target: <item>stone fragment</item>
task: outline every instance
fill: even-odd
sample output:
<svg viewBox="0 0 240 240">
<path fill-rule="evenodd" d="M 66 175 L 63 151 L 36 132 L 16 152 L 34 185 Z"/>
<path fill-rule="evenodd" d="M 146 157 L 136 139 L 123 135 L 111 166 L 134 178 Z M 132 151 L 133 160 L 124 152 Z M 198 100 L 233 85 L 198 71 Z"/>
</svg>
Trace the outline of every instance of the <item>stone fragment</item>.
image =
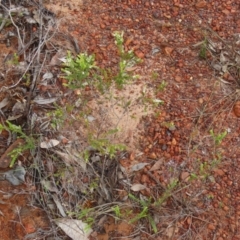
<svg viewBox="0 0 240 240">
<path fill-rule="evenodd" d="M 222 10 L 222 11 L 225 15 L 229 15 L 230 13 L 230 11 L 226 9 Z"/>
<path fill-rule="evenodd" d="M 223 207 L 224 211 L 229 211 L 229 207 L 225 206 Z"/>
<path fill-rule="evenodd" d="M 207 6 L 207 2 L 205 1 L 199 1 L 194 5 L 198 8 L 205 8 Z"/>
<path fill-rule="evenodd" d="M 175 80 L 176 82 L 180 82 L 182 78 L 178 75 L 176 77 L 175 75 Z"/>
<path fill-rule="evenodd" d="M 224 176 L 225 174 L 226 173 L 222 170 L 220 169 L 216 169 L 215 168 L 214 173 L 219 176 Z"/>
<path fill-rule="evenodd" d="M 170 47 L 165 47 L 164 50 L 165 54 L 169 56 L 170 56 L 174 49 Z"/>
<path fill-rule="evenodd" d="M 190 174 L 189 172 L 182 172 L 180 176 L 180 178 L 182 181 L 187 182 L 189 180 Z"/>
<path fill-rule="evenodd" d="M 172 140 L 172 145 L 176 145 L 177 143 L 176 139 L 174 137 Z"/>
<path fill-rule="evenodd" d="M 155 153 L 153 151 L 149 156 L 149 158 L 154 159 L 158 158 L 157 157 Z"/>
<path fill-rule="evenodd" d="M 209 225 L 208 223 L 208 229 L 211 230 L 215 230 L 216 226 L 214 224 L 210 223 Z"/>
<path fill-rule="evenodd" d="M 143 59 L 145 56 L 143 52 L 139 50 L 136 50 L 135 53 L 138 58 Z"/>
<path fill-rule="evenodd" d="M 236 117 L 240 117 L 240 101 L 238 101 L 234 104 L 233 111 Z"/>
</svg>

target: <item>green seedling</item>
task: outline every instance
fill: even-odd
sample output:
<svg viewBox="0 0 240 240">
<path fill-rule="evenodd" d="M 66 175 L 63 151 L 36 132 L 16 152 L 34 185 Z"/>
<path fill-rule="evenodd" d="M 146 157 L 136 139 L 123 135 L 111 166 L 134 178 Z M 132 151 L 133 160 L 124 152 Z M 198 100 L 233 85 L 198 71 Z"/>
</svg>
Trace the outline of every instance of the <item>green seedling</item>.
<svg viewBox="0 0 240 240">
<path fill-rule="evenodd" d="M 131 67 L 132 67 L 138 63 L 142 61 L 141 60 L 135 56 L 132 50 L 126 52 L 124 49 L 124 44 L 123 46 L 124 40 L 123 36 L 124 34 L 125 33 L 116 31 L 113 34 L 120 58 L 119 67 L 119 71 L 117 75 L 114 78 L 116 85 L 119 89 L 122 89 L 124 84 L 131 80 L 137 79 L 138 77 L 137 75 L 133 75 L 126 70 Z"/>
<path fill-rule="evenodd" d="M 171 197 L 172 194 L 174 190 L 178 184 L 179 183 L 177 179 L 175 179 L 170 182 L 172 183 L 169 183 L 161 197 L 157 200 L 154 204 L 155 207 L 159 207 L 170 197 Z"/>
<path fill-rule="evenodd" d="M 72 89 L 82 88 L 88 85 L 92 85 L 94 81 L 93 78 L 93 74 L 97 67 L 95 64 L 95 59 L 94 55 L 88 55 L 84 53 L 79 54 L 76 58 L 73 57 L 69 51 L 64 66 L 65 67 L 61 70 L 65 73 L 65 77 L 68 81 L 69 82 L 64 85 Z"/>
<path fill-rule="evenodd" d="M 124 37 L 124 33 L 123 31 L 119 32 L 121 31 L 115 31 L 113 34 L 114 40 L 115 38 L 115 43 L 118 49 L 118 52 L 121 57 L 125 54 L 124 48 L 123 43 L 124 45 L 124 40 L 123 35 Z"/>
<path fill-rule="evenodd" d="M 148 206 L 146 206 L 142 208 L 141 212 L 137 214 L 137 216 L 130 220 L 129 223 L 131 223 L 131 224 L 143 218 L 146 218 L 148 216 L 149 212 L 148 213 L 149 209 Z"/>
<path fill-rule="evenodd" d="M 87 163 L 89 160 L 90 156 L 90 152 L 87 150 L 83 152 L 83 158 Z"/>
<path fill-rule="evenodd" d="M 9 19 L 5 17 L 0 17 L 0 25 L 4 24 L 3 28 L 4 27 L 7 27 L 11 25 L 12 23 L 13 22 Z M 11 15 L 13 15 L 12 13 Z"/>
<path fill-rule="evenodd" d="M 112 208 L 112 209 L 116 217 L 119 219 L 122 217 L 121 210 L 119 206 L 117 205 L 113 207 Z"/>
<path fill-rule="evenodd" d="M 144 200 L 139 199 L 133 195 L 131 194 L 129 194 L 129 198 L 133 200 L 139 204 L 141 209 L 140 213 L 138 213 L 136 217 L 132 218 L 129 222 L 129 223 L 133 223 L 142 219 L 147 219 L 149 222 L 152 228 L 154 233 L 157 233 L 157 227 L 155 222 L 152 216 L 153 214 L 151 211 L 152 208 L 157 209 L 170 197 L 172 196 L 173 192 L 176 187 L 178 183 L 178 179 L 174 179 L 167 187 L 162 195 L 158 200 L 153 203 L 151 198 Z"/>
<path fill-rule="evenodd" d="M 144 103 L 145 109 L 144 109 L 146 112 L 149 106 L 158 107 L 159 105 L 163 105 L 164 103 L 164 101 L 160 99 L 156 98 L 151 97 L 153 96 L 149 96 L 149 95 L 146 91 L 146 90 L 145 86 L 141 92 L 141 97 L 138 98 L 142 101 L 143 105 Z"/>
<path fill-rule="evenodd" d="M 104 94 L 110 87 L 112 83 L 112 81 L 114 77 L 112 72 L 111 69 L 107 68 L 108 69 L 103 69 L 99 68 L 97 72 L 94 75 L 94 79 L 96 79 L 95 83 L 96 87 L 100 92 L 100 93 Z"/>
<path fill-rule="evenodd" d="M 151 203 L 152 202 L 150 198 L 149 199 L 145 201 L 146 200 L 141 200 L 136 197 L 132 194 L 129 194 L 129 198 L 133 200 L 138 203 L 139 203 L 141 210 L 141 212 L 136 215 L 138 216 L 136 216 L 129 221 L 130 225 L 131 224 L 144 218 L 146 218 L 149 222 L 151 226 L 154 233 L 157 233 L 157 227 L 155 222 L 150 211 Z"/>
<path fill-rule="evenodd" d="M 157 87 L 157 90 L 160 91 L 164 91 L 166 88 L 168 84 L 164 79 Z"/>
<path fill-rule="evenodd" d="M 90 192 L 93 193 L 95 189 L 96 190 L 98 188 L 99 184 L 99 179 L 93 179 L 90 184 L 89 187 Z"/>
<path fill-rule="evenodd" d="M 218 202 L 219 208 L 223 208 L 224 207 L 224 203 L 220 201 Z"/>
<path fill-rule="evenodd" d="M 105 138 L 99 138 L 97 139 L 92 136 L 90 136 L 88 140 L 89 144 L 96 150 L 100 152 L 101 154 L 109 156 L 111 159 L 114 158 L 117 152 L 118 151 L 122 151 L 126 149 L 126 147 L 125 146 L 121 144 L 117 144 L 111 143 L 109 139 Z"/>
<path fill-rule="evenodd" d="M 226 136 L 227 135 L 227 131 L 225 130 L 224 132 L 217 134 L 216 135 L 212 129 L 211 128 L 210 133 L 211 137 L 213 138 L 214 142 L 217 146 L 220 145 L 223 140 Z"/>
<path fill-rule="evenodd" d="M 66 119 L 67 116 L 65 111 L 63 107 L 61 107 L 56 104 L 55 105 L 56 109 L 53 111 L 48 112 L 47 115 L 50 118 L 51 126 L 54 130 L 58 130 L 63 124 Z"/>
<path fill-rule="evenodd" d="M 27 74 L 24 75 L 23 78 L 25 80 L 25 84 L 24 82 L 25 86 L 29 87 L 31 84 L 31 75 L 27 73 Z"/>
<path fill-rule="evenodd" d="M 8 61 L 8 64 L 11 65 L 15 65 L 15 66 L 19 65 L 19 55 L 18 57 L 17 53 L 14 53 L 11 60 Z"/>
<path fill-rule="evenodd" d="M 164 127 L 165 127 L 171 131 L 175 130 L 176 128 L 174 122 L 170 121 L 171 122 L 163 122 L 160 124 Z"/>
<path fill-rule="evenodd" d="M 62 76 L 68 80 L 68 82 L 64 84 L 71 89 L 83 88 L 87 86 L 94 86 L 101 92 L 103 92 L 110 87 L 113 78 L 114 79 L 117 87 L 120 88 L 130 80 L 138 78 L 139 77 L 128 72 L 128 69 L 141 61 L 137 58 L 131 50 L 126 52 L 124 49 L 124 45 L 123 32 L 114 32 L 113 34 L 120 58 L 119 65 L 119 70 L 116 76 L 114 77 L 110 69 L 102 69 L 96 66 L 95 61 L 95 56 L 84 53 L 79 54 L 75 59 L 69 51 L 64 66 L 62 69 L 64 76 Z"/>
<path fill-rule="evenodd" d="M 214 199 L 214 195 L 212 194 L 208 194 L 207 197 L 209 199 Z"/>
<path fill-rule="evenodd" d="M 202 59 L 206 60 L 207 58 L 207 50 L 208 52 L 207 47 L 208 41 L 206 37 L 204 37 L 206 38 L 202 41 L 199 53 L 199 57 Z"/>
<path fill-rule="evenodd" d="M 68 214 L 70 217 L 74 216 L 81 220 L 85 223 L 87 224 L 86 228 L 83 230 L 86 231 L 90 230 L 95 220 L 93 216 L 94 216 L 94 209 L 92 208 L 81 208 L 80 207 L 79 212 L 68 212 Z"/>
<path fill-rule="evenodd" d="M 156 80 L 159 76 L 160 75 L 156 72 L 152 72 L 151 77 L 151 79 Z"/>
<path fill-rule="evenodd" d="M 198 175 L 195 173 L 191 173 L 190 176 L 190 181 L 194 180 L 198 178 Z"/>
<path fill-rule="evenodd" d="M 15 54 L 14 52 L 12 63 L 15 65 L 19 65 L 19 57 L 16 52 Z"/>
<path fill-rule="evenodd" d="M 209 166 L 207 162 L 203 162 L 205 163 L 201 163 L 200 166 L 199 172 L 202 178 L 203 177 L 205 180 L 209 175 Z"/>
<path fill-rule="evenodd" d="M 1 131 L 6 130 L 11 133 L 16 135 L 20 138 L 24 140 L 24 144 L 19 144 L 19 146 L 18 146 L 9 153 L 10 158 L 11 156 L 11 161 L 9 167 L 13 167 L 16 161 L 20 155 L 26 151 L 35 149 L 35 141 L 33 137 L 32 136 L 28 136 L 23 132 L 21 127 L 13 124 L 11 122 L 7 121 L 6 120 L 7 126 L 5 125 L 0 124 L 0 132 L 3 132 Z"/>
</svg>

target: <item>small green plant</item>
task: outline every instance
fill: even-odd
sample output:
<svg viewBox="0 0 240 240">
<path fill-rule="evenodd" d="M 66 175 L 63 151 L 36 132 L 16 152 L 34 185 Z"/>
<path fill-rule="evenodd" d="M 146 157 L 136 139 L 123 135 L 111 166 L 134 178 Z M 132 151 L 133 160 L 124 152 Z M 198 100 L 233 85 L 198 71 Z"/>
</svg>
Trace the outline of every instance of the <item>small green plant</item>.
<svg viewBox="0 0 240 240">
<path fill-rule="evenodd" d="M 73 57 L 69 51 L 68 53 L 64 67 L 62 70 L 65 74 L 65 78 L 69 81 L 65 85 L 71 89 L 83 88 L 87 85 L 92 85 L 93 83 L 93 70 L 97 70 L 97 66 L 95 64 L 95 59 L 94 55 L 89 55 L 85 53 L 83 53 L 79 54 L 76 58 Z"/>
<path fill-rule="evenodd" d="M 223 131 L 223 132 L 216 134 L 212 129 L 210 131 L 210 135 L 212 139 L 214 144 L 213 143 L 211 154 L 211 159 L 210 159 L 207 161 L 201 162 L 198 158 L 196 162 L 198 162 L 196 171 L 190 175 L 190 179 L 193 180 L 199 177 L 204 180 L 205 180 L 210 177 L 211 173 L 211 171 L 215 168 L 221 163 L 222 157 L 222 151 L 221 146 L 220 146 L 223 140 L 226 136 L 227 135 L 227 131 Z"/>
<path fill-rule="evenodd" d="M 96 190 L 98 188 L 99 184 L 99 179 L 95 178 L 97 179 L 93 179 L 90 183 L 89 188 L 90 193 L 93 193 L 95 189 Z"/>
<path fill-rule="evenodd" d="M 138 76 L 137 75 L 133 75 L 130 73 L 128 73 L 127 68 L 133 67 L 135 65 L 141 61 L 140 59 L 135 56 L 132 50 L 126 52 L 124 49 L 124 44 L 123 46 L 124 40 L 123 35 L 124 35 L 123 31 L 121 32 L 117 31 L 113 33 L 114 39 L 115 37 L 115 43 L 118 49 L 119 56 L 120 56 L 119 68 L 119 72 L 118 73 L 114 78 L 116 85 L 119 89 L 122 89 L 124 84 L 125 84 L 129 81 L 138 78 Z"/>
<path fill-rule="evenodd" d="M 7 130 L 7 131 L 17 135 L 20 138 L 24 140 L 24 143 L 19 145 L 9 153 L 10 158 L 11 156 L 11 161 L 9 167 L 13 167 L 17 159 L 21 154 L 27 150 L 31 150 L 35 149 L 35 141 L 33 137 L 32 136 L 28 136 L 23 132 L 21 127 L 11 123 L 12 122 L 6 121 L 7 125 L 8 126 L 0 124 L 0 132 L 4 131 L 2 130 Z"/>
<path fill-rule="evenodd" d="M 204 37 L 206 38 L 202 41 L 199 53 L 199 57 L 202 59 L 206 60 L 207 58 L 207 50 L 208 52 L 207 47 L 208 41 L 206 37 Z"/>
<path fill-rule="evenodd" d="M 151 79 L 156 80 L 159 76 L 159 74 L 158 73 L 154 71 L 153 73 L 152 71 L 151 78 Z"/>
<path fill-rule="evenodd" d="M 101 154 L 109 156 L 110 158 L 114 158 L 117 151 L 122 151 L 126 149 L 126 148 L 123 144 L 119 144 L 111 143 L 109 139 L 107 138 L 96 138 L 91 135 L 90 135 L 88 139 L 89 144 L 96 150 L 100 152 Z"/>
<path fill-rule="evenodd" d="M 63 124 L 67 116 L 67 115 L 63 107 L 61 107 L 55 104 L 55 108 L 57 108 L 53 111 L 48 112 L 47 115 L 50 118 L 51 126 L 54 130 L 58 130 Z M 71 110 L 69 109 L 68 109 L 69 111 Z"/>
<path fill-rule="evenodd" d="M 209 176 L 209 164 L 206 162 L 204 162 L 200 164 L 200 166 L 199 173 L 202 178 L 205 179 Z"/>
<path fill-rule="evenodd" d="M 147 110 L 150 106 L 157 107 L 160 105 L 164 104 L 164 101 L 160 99 L 156 98 L 154 98 L 146 92 L 146 89 L 145 86 L 141 92 L 141 97 L 140 95 L 139 100 L 141 100 L 145 107 L 144 110 L 147 111 Z"/>
<path fill-rule="evenodd" d="M 29 87 L 31 84 L 31 75 L 28 73 L 26 73 L 23 77 L 23 78 L 25 81 L 24 85 L 25 83 L 25 86 Z"/>
<path fill-rule="evenodd" d="M 194 180 L 198 178 L 198 175 L 195 173 L 191 173 L 190 176 L 190 181 Z"/>
<path fill-rule="evenodd" d="M 122 217 L 121 210 L 119 206 L 117 205 L 113 207 L 112 208 L 112 209 L 116 217 L 119 219 Z"/>
<path fill-rule="evenodd" d="M 159 85 L 158 83 L 157 90 L 160 91 L 164 91 L 166 88 L 168 84 L 164 79 Z"/>
<path fill-rule="evenodd" d="M 106 68 L 106 69 L 99 68 L 97 72 L 94 75 L 95 80 L 96 78 L 95 84 L 96 88 L 100 91 L 100 93 L 104 94 L 106 91 L 107 89 L 108 91 L 112 83 L 112 81 L 114 77 L 112 72 L 110 68 Z"/>
<path fill-rule="evenodd" d="M 86 86 L 95 86 L 99 91 L 103 93 L 107 89 L 108 89 L 112 82 L 112 79 L 114 79 L 117 87 L 120 88 L 130 80 L 134 79 L 138 77 L 137 75 L 133 75 L 126 70 L 131 67 L 140 62 L 140 59 L 137 58 L 131 50 L 126 52 L 124 49 L 124 45 L 123 32 L 114 32 L 113 34 L 120 58 L 119 65 L 119 69 L 117 75 L 113 76 L 111 69 L 102 69 L 96 66 L 95 61 L 95 56 L 84 53 L 79 54 L 75 59 L 69 51 L 64 66 L 62 69 L 64 75 L 63 77 L 69 81 L 64 85 L 72 89 L 82 88 Z"/>
<path fill-rule="evenodd" d="M 94 208 L 87 208 L 81 207 L 78 212 L 68 212 L 68 216 L 70 217 L 74 216 L 78 219 L 82 220 L 83 222 L 87 224 L 86 229 L 83 230 L 87 231 L 90 230 L 95 220 L 93 216 L 94 216 Z"/>
<path fill-rule="evenodd" d="M 171 122 L 162 122 L 161 126 L 162 125 L 164 127 L 165 127 L 170 130 L 175 130 L 176 128 L 174 122 L 170 121 Z"/>
<path fill-rule="evenodd" d="M 150 197 L 148 200 L 141 200 L 136 197 L 132 194 L 129 194 L 129 198 L 140 204 L 141 210 L 141 212 L 136 215 L 138 216 L 136 216 L 129 221 L 129 223 L 133 223 L 142 219 L 145 218 L 148 220 L 151 226 L 154 233 L 157 233 L 157 227 L 155 222 L 150 211 L 151 203 L 152 201 Z"/>
<path fill-rule="evenodd" d="M 152 199 L 150 198 L 146 200 L 141 200 L 136 197 L 132 194 L 129 194 L 129 198 L 133 200 L 138 203 L 139 203 L 141 210 L 134 218 L 129 221 L 129 223 L 133 223 L 141 219 L 146 218 L 149 222 L 152 228 L 154 233 L 157 233 L 157 227 L 155 222 L 152 216 L 153 214 L 151 209 L 153 209 L 155 210 L 162 206 L 162 205 L 168 198 L 172 196 L 174 190 L 178 185 L 179 181 L 177 179 L 173 179 L 168 185 L 160 198 L 156 200 L 152 203 Z"/>
<path fill-rule="evenodd" d="M 11 59 L 8 61 L 6 62 L 10 65 L 15 65 L 15 66 L 19 65 L 19 55 L 18 57 L 17 53 L 14 53 Z"/>
<path fill-rule="evenodd" d="M 178 185 L 179 181 L 177 179 L 173 179 L 168 185 L 165 190 L 161 197 L 154 203 L 154 206 L 157 207 L 161 206 L 172 194 L 177 185 Z"/>
<path fill-rule="evenodd" d="M 220 201 L 218 202 L 219 208 L 223 208 L 224 207 L 224 203 Z"/>
<path fill-rule="evenodd" d="M 220 145 L 223 140 L 226 136 L 227 135 L 227 131 L 225 130 L 224 132 L 217 134 L 216 135 L 212 129 L 211 128 L 210 133 L 211 137 L 213 138 L 214 142 L 217 146 Z"/>
<path fill-rule="evenodd" d="M 9 18 L 3 17 L 1 15 L 0 20 L 0 25 L 4 25 L 2 26 L 7 27 L 11 25 L 12 23 L 12 22 Z M 12 16 L 15 14 L 11 13 Z"/>
<path fill-rule="evenodd" d="M 212 194 L 208 194 L 207 197 L 209 199 L 214 199 L 214 195 Z"/>
</svg>

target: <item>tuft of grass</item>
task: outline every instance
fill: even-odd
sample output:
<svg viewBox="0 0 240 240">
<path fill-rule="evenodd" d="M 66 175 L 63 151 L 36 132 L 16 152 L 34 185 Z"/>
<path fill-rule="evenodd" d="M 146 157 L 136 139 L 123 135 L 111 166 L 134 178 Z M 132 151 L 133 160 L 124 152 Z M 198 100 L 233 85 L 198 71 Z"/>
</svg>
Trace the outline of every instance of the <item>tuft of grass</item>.
<svg viewBox="0 0 240 240">
<path fill-rule="evenodd" d="M 132 218 L 129 222 L 131 224 L 142 219 L 147 219 L 149 222 L 151 226 L 154 233 L 157 233 L 157 227 L 155 222 L 150 211 L 151 203 L 152 202 L 151 198 L 150 198 L 146 200 L 141 200 L 136 197 L 132 194 L 129 194 L 129 198 L 138 203 L 139 203 L 141 211 L 136 216 Z"/>
</svg>

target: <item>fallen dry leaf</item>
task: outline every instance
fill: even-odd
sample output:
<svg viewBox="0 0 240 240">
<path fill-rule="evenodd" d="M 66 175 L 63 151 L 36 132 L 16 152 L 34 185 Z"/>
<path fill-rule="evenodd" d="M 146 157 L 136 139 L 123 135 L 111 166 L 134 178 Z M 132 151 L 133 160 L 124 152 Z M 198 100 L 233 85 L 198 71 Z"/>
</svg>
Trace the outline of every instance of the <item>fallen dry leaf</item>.
<svg viewBox="0 0 240 240">
<path fill-rule="evenodd" d="M 190 173 L 188 172 L 182 172 L 180 176 L 180 178 L 183 182 L 187 182 L 188 181 L 190 177 Z"/>
<path fill-rule="evenodd" d="M 0 103 L 0 109 L 1 109 L 8 105 L 9 101 L 9 99 L 8 98 L 4 98 Z"/>
<path fill-rule="evenodd" d="M 140 163 L 133 165 L 131 168 L 131 172 L 138 171 L 142 169 L 147 165 L 149 164 L 147 163 Z"/>
<path fill-rule="evenodd" d="M 225 172 L 221 169 L 215 169 L 213 170 L 216 175 L 220 176 L 224 176 L 225 174 Z"/>
<path fill-rule="evenodd" d="M 56 146 L 61 142 L 55 139 L 51 139 L 48 141 L 44 141 L 40 143 L 40 147 L 44 149 L 48 149 Z"/>
<path fill-rule="evenodd" d="M 154 164 L 149 171 L 153 171 L 158 170 L 160 169 L 163 163 L 163 159 L 164 158 L 160 159 L 156 162 Z"/>
<path fill-rule="evenodd" d="M 132 185 L 131 190 L 133 191 L 137 191 L 135 192 L 140 191 L 146 189 L 146 186 L 141 184 L 136 184 Z"/>
<path fill-rule="evenodd" d="M 62 218 L 60 219 L 56 219 L 55 222 L 68 236 L 74 240 L 88 240 L 90 235 L 92 231 L 88 224 L 85 223 L 80 220 L 70 219 L 66 218 Z"/>
<path fill-rule="evenodd" d="M 132 161 L 135 159 L 135 153 L 133 152 L 131 152 L 129 159 Z"/>
<path fill-rule="evenodd" d="M 76 157 L 74 153 L 75 152 L 71 153 L 70 152 L 66 153 L 59 151 L 55 150 L 57 151 L 53 151 L 57 154 L 58 154 L 65 163 L 67 165 L 78 164 L 83 168 L 81 169 L 85 172 L 87 168 L 87 164 L 85 160 L 79 156 L 80 157 Z"/>
<path fill-rule="evenodd" d="M 150 152 L 149 158 L 154 159 L 158 158 L 157 157 L 157 156 L 153 151 L 151 154 Z"/>
<path fill-rule="evenodd" d="M 56 102 L 57 98 L 56 97 L 50 98 L 37 97 L 32 101 L 34 102 L 41 105 L 48 104 L 55 102 Z"/>
</svg>

